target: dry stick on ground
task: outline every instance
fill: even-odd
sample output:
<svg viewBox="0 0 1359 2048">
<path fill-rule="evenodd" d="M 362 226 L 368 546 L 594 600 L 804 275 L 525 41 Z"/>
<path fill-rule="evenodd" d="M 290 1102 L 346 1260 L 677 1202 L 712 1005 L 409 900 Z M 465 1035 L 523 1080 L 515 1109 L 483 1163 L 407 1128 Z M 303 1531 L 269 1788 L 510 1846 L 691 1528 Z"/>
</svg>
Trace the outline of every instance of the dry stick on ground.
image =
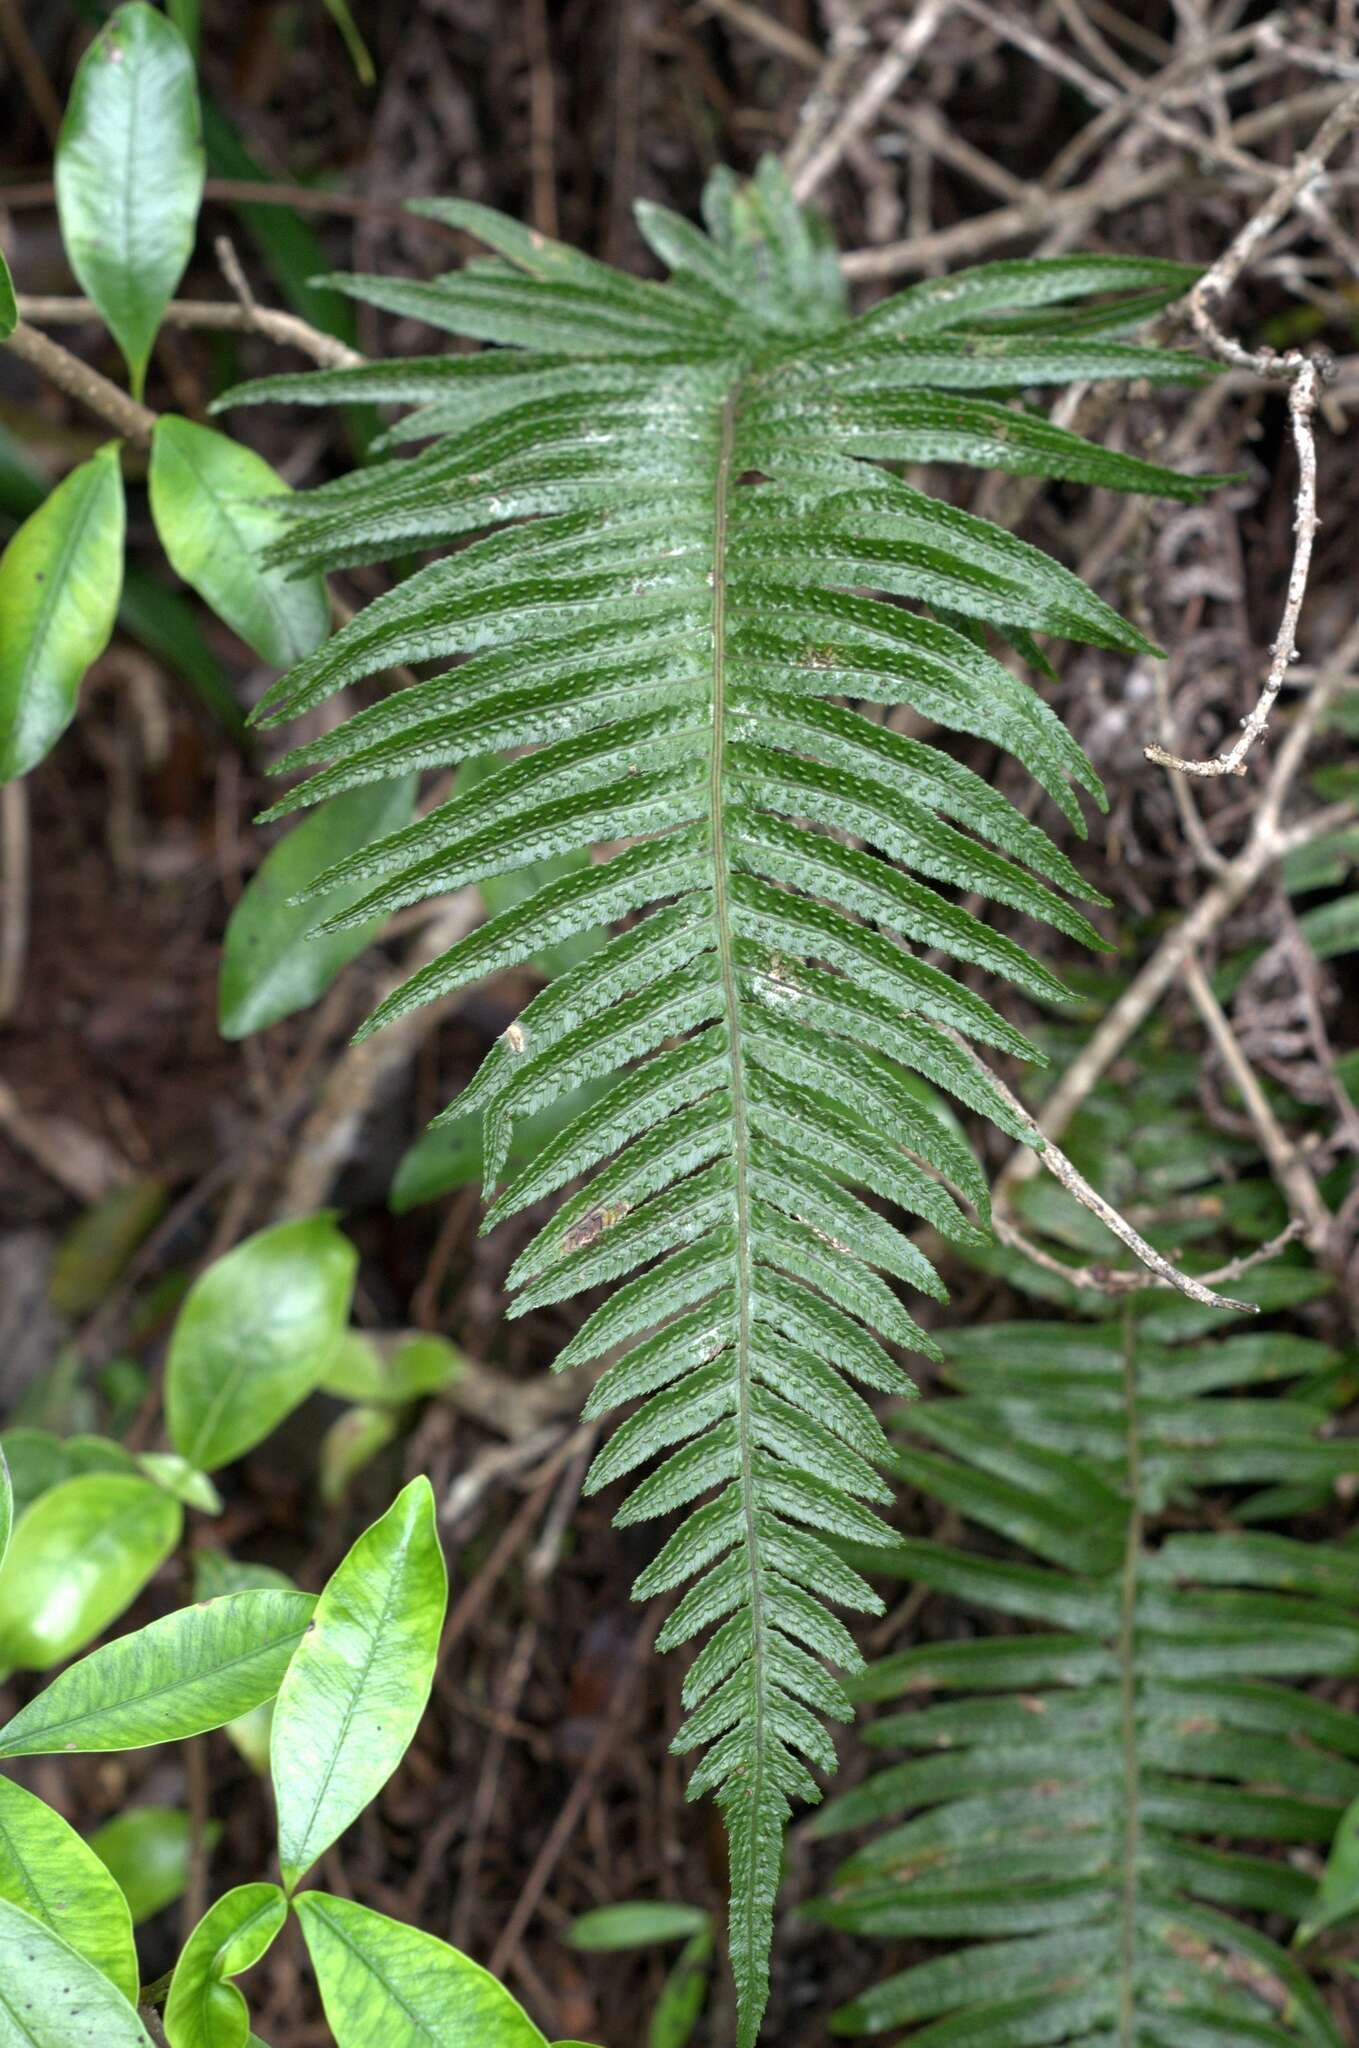
<svg viewBox="0 0 1359 2048">
<path fill-rule="evenodd" d="M 1196 332 L 1220 360 L 1264 377 L 1289 380 L 1288 407 L 1299 472 L 1294 521 L 1295 543 L 1284 608 L 1262 692 L 1232 747 L 1207 762 L 1190 761 L 1153 744 L 1144 750 L 1148 759 L 1168 769 L 1204 777 L 1246 773 L 1246 753 L 1266 732 L 1269 717 L 1297 654 L 1297 627 L 1308 583 L 1314 541 L 1319 523 L 1316 501 L 1316 453 L 1313 426 L 1320 376 L 1317 364 L 1297 350 L 1280 355 L 1267 348 L 1252 352 L 1220 330 L 1213 313 L 1251 259 L 1321 173 L 1331 152 L 1352 129 L 1359 114 L 1359 88 L 1354 89 L 1334 108 L 1307 149 L 1188 296 L 1188 310 Z"/>
<path fill-rule="evenodd" d="M 545 0 L 523 0 L 524 31 L 529 77 L 530 144 L 529 159 L 532 187 L 532 222 L 538 232 L 555 240 L 559 228 L 556 191 L 555 104 L 556 88 Z"/>
<path fill-rule="evenodd" d="M 120 436 L 142 446 L 149 443 L 158 415 L 30 323 L 77 324 L 101 318 L 93 303 L 84 299 L 19 296 L 20 321 L 4 343 L 13 353 L 102 419 Z M 257 332 L 282 345 L 296 347 L 323 367 L 357 366 L 367 359 L 293 314 L 258 306 L 247 294 L 247 303 L 176 301 L 166 308 L 165 320 L 172 325 Z"/>
<path fill-rule="evenodd" d="M 1182 968 L 1183 980 L 1219 1054 L 1239 1092 L 1273 1174 L 1301 1228 L 1306 1244 L 1317 1258 L 1325 1257 L 1333 1220 L 1303 1160 L 1278 1123 L 1261 1086 L 1237 1040 L 1228 1019 L 1196 958 L 1191 955 Z"/>
<path fill-rule="evenodd" d="M 839 0 L 834 9 L 828 51 L 819 61 L 819 72 L 799 111 L 795 133 L 784 155 L 784 169 L 792 181 L 823 138 L 839 111 L 842 93 L 859 53 L 869 40 L 863 22 L 867 0 Z"/>
<path fill-rule="evenodd" d="M 295 347 L 325 368 L 360 366 L 367 358 L 335 337 L 324 333 L 297 315 L 277 309 L 222 301 L 174 300 L 165 308 L 163 323 L 181 328 L 256 332 L 281 345 Z M 102 318 L 89 299 L 20 294 L 18 302 L 21 319 L 41 325 L 74 325 Z"/>
<path fill-rule="evenodd" d="M 1200 951 L 1270 869 L 1290 851 L 1355 820 L 1355 806 L 1345 802 L 1331 805 L 1289 828 L 1282 825 L 1282 811 L 1310 743 L 1333 696 L 1359 662 L 1359 627 L 1356 623 L 1318 674 L 1281 746 L 1246 843 L 1195 906 L 1165 937 L 1110 1011 L 1040 1109 L 1035 1120 L 1045 1137 L 1059 1138 L 1082 1102 L 1179 976 L 1186 960 Z M 1017 1147 L 996 1186 L 997 1205 L 1002 1208 L 1007 1187 L 1036 1175 L 1042 1161 L 1027 1147 Z"/>
<path fill-rule="evenodd" d="M 1095 1264 L 1074 1266 L 1047 1252 L 1007 1218 L 996 1218 L 995 1235 L 1005 1245 L 1022 1253 L 1032 1263 L 1079 1289 L 1087 1289 L 1112 1297 L 1158 1287 L 1169 1288 L 1177 1283 L 1157 1275 Z M 1258 1265 L 1268 1262 L 1304 1233 L 1305 1225 L 1295 1216 L 1280 1233 L 1263 1245 L 1208 1272 L 1193 1276 L 1204 1287 L 1235 1282 Z"/>
<path fill-rule="evenodd" d="M 448 231 L 440 225 L 410 211 L 407 205 L 329 189 L 246 179 L 208 178 L 203 187 L 203 202 L 318 213 L 395 226 L 442 236 Z M 49 179 L 18 184 L 0 183 L 0 211 L 24 211 L 56 206 L 55 184 Z"/>
<path fill-rule="evenodd" d="M 1254 1305 L 1218 1294 L 1200 1278 L 1184 1274 L 1150 1244 L 1105 1198 L 1098 1193 L 1054 1142 L 1042 1132 L 1036 1120 L 1002 1079 L 973 1054 L 972 1058 L 1014 1114 L 1028 1127 L 1034 1143 L 1042 1147 L 1037 1163 L 1047 1170 L 1071 1195 L 1132 1251 L 1144 1267 L 1163 1283 L 1204 1306 L 1255 1314 Z M 998 1236 L 1013 1226 L 1003 1216 L 996 1225 Z M 961 1049 L 968 1050 L 962 1040 L 956 1039 Z"/>
<path fill-rule="evenodd" d="M 576 1507 L 601 1424 L 593 1424 L 581 1438 L 578 1448 L 560 1482 L 541 1531 L 528 1558 L 524 1574 L 530 1611 L 521 1623 L 495 1697 L 496 1723 L 484 1752 L 470 1818 L 448 1937 L 455 1947 L 466 1948 L 471 1931 L 470 1917 L 485 1841 L 494 1812 L 501 1768 L 511 1727 L 517 1715 L 547 1613 L 546 1588 L 556 1566 L 567 1527 Z"/>
<path fill-rule="evenodd" d="M 13 1014 L 21 997 L 28 946 L 30 854 L 28 790 L 26 780 L 17 779 L 0 786 L 0 1026 Z"/>
<path fill-rule="evenodd" d="M 1096 173 L 1086 185 L 1067 191 L 1042 191 L 1023 201 L 929 232 L 878 246 L 846 252 L 841 261 L 842 274 L 851 279 L 882 279 L 938 262 L 973 260 L 1002 244 L 1046 232 L 1070 218 L 1119 211 L 1183 185 L 1187 170 L 1179 155 L 1133 175 Z M 1231 131 L 1235 141 L 1260 140 L 1296 119 L 1325 114 L 1344 96 L 1344 87 L 1326 84 L 1242 116 Z"/>
<path fill-rule="evenodd" d="M 648 1657 L 671 1596 L 665 1594 L 651 1604 L 632 1643 L 590 1751 L 536 1859 L 510 1917 L 492 1953 L 489 1964 L 492 1975 L 503 1976 L 534 1913 L 542 1895 L 581 1818 L 597 1778 L 618 1742 L 618 1725 L 627 1706 L 639 1672 Z"/>
<path fill-rule="evenodd" d="M 789 151 L 790 182 L 795 199 L 805 204 L 847 151 L 870 127 L 937 32 L 947 10 L 946 0 L 926 0 L 902 25 L 859 88 L 812 151 L 800 163 L 794 164 Z"/>
</svg>

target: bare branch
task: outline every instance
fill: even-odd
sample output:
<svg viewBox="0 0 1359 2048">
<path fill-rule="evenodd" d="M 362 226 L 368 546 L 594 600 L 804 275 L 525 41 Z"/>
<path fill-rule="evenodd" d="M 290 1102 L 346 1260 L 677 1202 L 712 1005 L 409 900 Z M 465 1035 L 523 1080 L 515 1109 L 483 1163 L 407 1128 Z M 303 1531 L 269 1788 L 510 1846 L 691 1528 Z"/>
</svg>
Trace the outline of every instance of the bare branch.
<svg viewBox="0 0 1359 2048">
<path fill-rule="evenodd" d="M 973 1058 L 1010 1109 L 1027 1126 L 1038 1153 L 1037 1163 L 1047 1170 L 1072 1196 L 1133 1252 L 1142 1265 L 1165 1285 L 1205 1306 L 1252 1314 L 1258 1312 L 1256 1305 L 1218 1294 L 1202 1280 L 1180 1272 L 1140 1234 L 1134 1226 L 1090 1184 L 1050 1137 L 1046 1137 L 1023 1103 L 996 1074 L 973 1054 Z M 1014 1227 L 1002 1216 L 997 1223 L 997 1235 Z"/>
<path fill-rule="evenodd" d="M 296 315 L 281 310 L 216 301 L 172 300 L 162 317 L 167 324 L 183 328 L 257 332 L 278 344 L 297 348 L 322 367 L 347 367 L 363 365 L 366 358 L 343 342 L 324 333 Z M 42 325 L 75 325 L 101 318 L 95 305 L 85 298 L 19 295 L 19 309 L 22 319 Z"/>
<path fill-rule="evenodd" d="M 1035 1243 L 1008 1218 L 996 1218 L 994 1225 L 996 1237 L 1040 1268 L 1059 1277 L 1074 1287 L 1116 1297 L 1151 1288 L 1172 1288 L 1176 1283 L 1157 1274 L 1093 1264 L 1072 1266 Z M 1295 1216 L 1281 1232 L 1265 1244 L 1209 1272 L 1194 1276 L 1200 1285 L 1209 1286 L 1234 1282 L 1256 1267 L 1273 1258 L 1302 1233 L 1305 1225 Z"/>
<path fill-rule="evenodd" d="M 1184 982 L 1223 1061 L 1240 1094 L 1275 1179 L 1284 1194 L 1310 1250 L 1321 1258 L 1327 1247 L 1332 1219 L 1311 1175 L 1277 1121 L 1260 1084 L 1235 1037 L 1232 1027 L 1197 959 L 1190 956 L 1182 968 Z"/>
<path fill-rule="evenodd" d="M 947 10 L 946 0 L 926 0 L 902 25 L 858 89 L 824 137 L 800 165 L 793 168 L 791 178 L 793 194 L 801 204 L 806 202 L 839 162 L 846 151 L 869 128 L 937 32 Z"/>
<path fill-rule="evenodd" d="M 1176 755 L 1155 742 L 1144 746 L 1147 760 L 1173 771 L 1205 778 L 1247 774 L 1246 757 L 1252 746 L 1265 735 L 1274 705 L 1297 657 L 1297 629 L 1310 574 L 1315 537 L 1319 526 L 1316 497 L 1316 450 L 1313 423 L 1318 394 L 1319 374 L 1315 362 L 1301 357 L 1287 398 L 1299 473 L 1294 516 L 1295 545 L 1284 607 L 1265 681 L 1255 707 L 1243 722 L 1240 736 L 1228 750 L 1206 761 L 1195 761 Z"/>
<path fill-rule="evenodd" d="M 101 417 L 118 435 L 141 444 L 148 443 L 157 419 L 155 413 L 132 398 L 118 386 L 21 318 L 4 344 L 17 356 L 41 372 L 47 379 Z"/>
</svg>

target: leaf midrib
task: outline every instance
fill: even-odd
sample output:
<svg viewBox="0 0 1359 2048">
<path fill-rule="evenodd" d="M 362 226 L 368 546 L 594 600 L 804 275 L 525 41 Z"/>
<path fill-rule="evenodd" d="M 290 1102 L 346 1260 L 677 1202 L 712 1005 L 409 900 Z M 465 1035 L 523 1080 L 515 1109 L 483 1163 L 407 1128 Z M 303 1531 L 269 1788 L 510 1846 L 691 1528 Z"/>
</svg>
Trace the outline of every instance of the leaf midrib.
<svg viewBox="0 0 1359 2048">
<path fill-rule="evenodd" d="M 265 1643 L 255 1643 L 238 1655 L 206 1672 L 192 1673 L 141 1693 L 126 1696 L 113 1706 L 100 1704 L 35 1730 L 45 1738 L 55 1732 L 64 1731 L 104 1714 L 123 1712 L 182 1691 L 264 1658 L 292 1638 L 299 1641 L 305 1632 L 305 1623 L 301 1629 L 291 1629 Z M 16 1749 L 0 1741 L 0 1758 L 8 1759 L 29 1754 L 53 1753 L 44 1751 L 34 1752 Z"/>
<path fill-rule="evenodd" d="M 714 493 L 712 640 L 713 644 L 712 746 L 709 785 L 714 876 L 714 907 L 731 1079 L 735 1218 L 737 1257 L 737 1432 L 752 1619 L 752 1753 L 745 1794 L 752 1817 L 759 1814 L 765 1792 L 766 1752 L 766 1683 L 762 1577 L 753 1467 L 751 1356 L 752 1236 L 749 1182 L 749 1134 L 745 1103 L 739 988 L 735 964 L 724 819 L 726 675 L 725 656 L 726 554 L 736 414 L 740 388 L 738 380 L 727 393 L 721 407 Z M 744 1924 L 743 1954 L 758 1953 L 754 1871 L 741 1905 Z"/>
</svg>

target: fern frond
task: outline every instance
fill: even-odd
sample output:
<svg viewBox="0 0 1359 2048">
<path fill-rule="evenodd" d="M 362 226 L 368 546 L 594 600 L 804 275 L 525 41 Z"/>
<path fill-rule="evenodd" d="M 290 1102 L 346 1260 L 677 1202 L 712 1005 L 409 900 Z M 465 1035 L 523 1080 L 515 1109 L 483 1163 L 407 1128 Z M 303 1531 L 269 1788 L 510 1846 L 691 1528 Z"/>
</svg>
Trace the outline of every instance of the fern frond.
<svg viewBox="0 0 1359 2048">
<path fill-rule="evenodd" d="M 957 462 L 1188 497 L 1210 485 L 1091 445 L 1004 401 L 1027 386 L 1091 377 L 1203 378 L 1198 358 L 1125 343 L 1127 325 L 1184 289 L 1192 274 L 1148 259 L 1084 258 L 994 266 L 917 286 L 851 320 L 827 238 L 769 163 L 749 187 L 718 173 L 705 198 L 707 233 L 651 205 L 638 218 L 673 275 L 665 285 L 624 277 L 476 205 L 445 201 L 422 208 L 497 252 L 435 282 L 340 280 L 354 296 L 496 346 L 484 353 L 263 382 L 237 398 L 386 399 L 416 407 L 400 429 L 428 446 L 295 499 L 275 559 L 303 570 L 443 549 L 282 680 L 263 707 L 274 724 L 403 662 L 443 667 L 288 756 L 307 777 L 276 812 L 410 769 L 454 766 L 494 750 L 529 750 L 409 827 L 339 863 L 316 886 L 359 885 L 360 900 L 327 930 L 595 844 L 626 845 L 500 913 L 385 1001 L 374 1026 L 600 924 L 634 921 L 528 1005 L 454 1109 L 484 1111 L 488 1186 L 500 1178 L 516 1122 L 589 1080 L 606 1090 L 499 1194 L 490 1222 L 594 1174 L 524 1252 L 513 1275 L 524 1308 L 618 1281 L 560 1357 L 560 1367 L 606 1359 L 589 1412 L 642 1400 L 596 1461 L 592 1489 L 659 1459 L 619 1510 L 623 1522 L 688 1510 L 636 1587 L 639 1598 L 689 1587 L 660 1635 L 671 1646 L 722 1624 L 689 1673 L 682 1749 L 707 1748 L 690 1787 L 721 1799 L 733 1844 L 731 1940 L 746 2048 L 759 2029 L 783 1823 L 835 1760 L 822 1717 L 844 1717 L 846 1694 L 818 1660 L 854 1667 L 853 1643 L 826 1603 L 876 1613 L 880 1601 L 824 1539 L 887 1545 L 882 1433 L 857 1389 L 909 1392 L 896 1349 L 935 1350 L 888 1282 L 942 1292 L 921 1252 L 865 1195 L 967 1244 L 980 1241 L 987 1188 L 935 1090 L 1023 1135 L 987 1080 L 946 1034 L 1030 1054 L 1025 1036 L 925 949 L 1049 1000 L 1064 994 L 1052 971 L 949 894 L 1007 905 L 1089 945 L 1100 940 L 1071 898 L 1101 901 L 1042 830 L 943 749 L 898 735 L 872 708 L 908 704 L 946 732 L 974 736 L 1019 760 L 1080 831 L 1079 788 L 1102 801 L 1096 776 L 1055 715 L 984 643 L 986 626 L 1039 661 L 1035 633 L 1141 654 L 1150 643 L 1066 569 L 1001 529 L 913 488 L 879 462 Z"/>
<path fill-rule="evenodd" d="M 1310 1339 L 1269 1332 L 1207 1340 L 1162 1311 L 1099 1324 L 1028 1322 L 945 1338 L 946 1375 L 958 1392 L 907 1411 L 891 1472 L 1001 1540 L 1005 1554 L 916 1540 L 874 1554 L 874 1567 L 1023 1623 L 1033 1632 L 920 1645 L 888 1657 L 854 1682 L 860 1699 L 911 1703 L 866 1729 L 873 1746 L 907 1753 L 818 1815 L 816 1832 L 887 1825 L 842 1867 L 814 1916 L 843 1931 L 954 1946 L 875 1985 L 835 2016 L 836 2032 L 867 2035 L 905 2027 L 910 2042 L 962 2048 L 1016 2042 L 1339 2048 L 1340 2035 L 1304 1970 L 1241 1912 L 1297 1920 L 1313 1895 L 1313 1880 L 1260 1846 L 1325 1845 L 1359 1786 L 1359 1717 L 1292 1689 L 1287 1682 L 1359 1670 L 1359 1555 L 1237 1526 L 1202 1535 L 1179 1529 L 1198 1487 L 1329 1487 L 1359 1469 L 1359 1445 L 1321 1436 L 1328 1409 L 1313 1394 L 1335 1357 Z"/>
</svg>

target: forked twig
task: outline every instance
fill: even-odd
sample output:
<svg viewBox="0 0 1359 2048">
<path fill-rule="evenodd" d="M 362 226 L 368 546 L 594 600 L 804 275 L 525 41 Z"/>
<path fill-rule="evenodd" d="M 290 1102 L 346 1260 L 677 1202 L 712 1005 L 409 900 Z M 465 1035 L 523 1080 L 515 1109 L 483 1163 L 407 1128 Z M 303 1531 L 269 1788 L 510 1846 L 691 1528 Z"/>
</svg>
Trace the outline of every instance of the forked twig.
<svg viewBox="0 0 1359 2048">
<path fill-rule="evenodd" d="M 1012 1090 L 993 1070 L 971 1053 L 971 1057 L 1013 1113 L 1026 1126 L 1039 1153 L 1038 1163 L 1135 1255 L 1160 1282 L 1204 1306 L 1250 1314 L 1258 1313 L 1257 1305 L 1217 1293 L 1201 1279 L 1181 1272 L 1146 1240 L 1129 1221 L 1092 1186 L 1051 1138 L 1045 1137 L 1039 1125 Z M 997 1226 L 998 1234 L 1014 1227 L 1003 1216 Z"/>
<path fill-rule="evenodd" d="M 875 120 L 937 32 L 947 10 L 947 0 L 927 0 L 911 13 L 823 138 L 801 164 L 790 165 L 792 191 L 798 202 L 805 203 L 840 161 L 841 157 Z"/>
<path fill-rule="evenodd" d="M 1246 755 L 1267 730 L 1269 717 L 1297 654 L 1297 629 L 1309 579 L 1314 543 L 1319 524 L 1316 497 L 1316 451 L 1313 427 L 1321 376 L 1316 361 L 1295 350 L 1280 354 L 1266 347 L 1252 352 L 1220 329 L 1215 311 L 1254 255 L 1321 174 L 1331 152 L 1353 129 L 1359 113 L 1359 87 L 1355 87 L 1334 107 L 1313 140 L 1187 297 L 1187 309 L 1196 332 L 1219 360 L 1272 380 L 1288 380 L 1289 415 L 1299 471 L 1294 520 L 1295 544 L 1283 611 L 1261 694 L 1232 747 L 1207 761 L 1184 759 L 1153 742 L 1143 749 L 1147 759 L 1172 771 L 1204 777 L 1246 774 Z"/>
</svg>

